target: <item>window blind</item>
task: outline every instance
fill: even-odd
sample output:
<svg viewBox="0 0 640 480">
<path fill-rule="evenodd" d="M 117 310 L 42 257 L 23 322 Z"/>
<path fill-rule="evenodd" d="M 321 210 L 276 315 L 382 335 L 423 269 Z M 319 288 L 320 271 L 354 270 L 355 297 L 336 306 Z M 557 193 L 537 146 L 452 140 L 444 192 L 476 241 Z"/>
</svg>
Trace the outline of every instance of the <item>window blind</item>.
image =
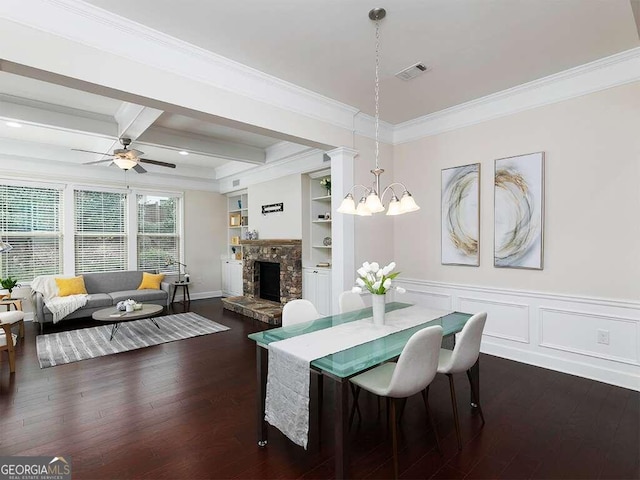
<svg viewBox="0 0 640 480">
<path fill-rule="evenodd" d="M 138 269 L 145 270 L 153 269 L 164 273 L 178 273 L 178 265 L 169 263 L 173 260 L 180 261 L 179 212 L 179 197 L 168 196 L 137 195 L 137 209 L 138 225 L 137 248 Z"/>
<path fill-rule="evenodd" d="M 126 194 L 122 193 L 105 192 L 84 190 L 75 190 L 74 195 L 75 216 L 75 273 L 82 273 L 126 270 L 128 266 L 126 218 Z"/>
<path fill-rule="evenodd" d="M 21 282 L 29 282 L 38 275 L 62 273 L 62 234 L 61 227 L 62 195 L 60 189 L 23 186 L 0 185 L 0 236 L 14 248 L 10 251 L 0 254 L 0 276 L 17 278 Z"/>
</svg>

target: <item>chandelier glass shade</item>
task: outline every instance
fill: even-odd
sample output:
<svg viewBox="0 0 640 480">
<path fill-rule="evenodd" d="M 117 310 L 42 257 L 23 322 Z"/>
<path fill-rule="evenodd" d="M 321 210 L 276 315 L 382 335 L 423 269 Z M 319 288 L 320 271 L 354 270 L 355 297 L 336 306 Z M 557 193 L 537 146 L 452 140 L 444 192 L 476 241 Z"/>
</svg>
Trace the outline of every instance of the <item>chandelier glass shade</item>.
<svg viewBox="0 0 640 480">
<path fill-rule="evenodd" d="M 375 169 L 370 171 L 374 176 L 371 188 L 360 184 L 352 186 L 336 211 L 340 213 L 363 216 L 370 216 L 374 213 L 379 213 L 385 211 L 383 200 L 388 191 L 391 195 L 386 214 L 392 216 L 412 212 L 420 209 L 405 185 L 399 182 L 394 182 L 381 191 L 380 176 L 385 171 L 379 167 L 379 63 L 380 38 L 379 27 L 380 22 L 386 15 L 386 11 L 382 8 L 374 8 L 369 13 L 369 18 L 376 23 L 376 32 L 375 73 Z M 364 190 L 357 205 L 354 196 L 356 188 Z M 401 193 L 399 199 L 394 187 Z"/>
</svg>

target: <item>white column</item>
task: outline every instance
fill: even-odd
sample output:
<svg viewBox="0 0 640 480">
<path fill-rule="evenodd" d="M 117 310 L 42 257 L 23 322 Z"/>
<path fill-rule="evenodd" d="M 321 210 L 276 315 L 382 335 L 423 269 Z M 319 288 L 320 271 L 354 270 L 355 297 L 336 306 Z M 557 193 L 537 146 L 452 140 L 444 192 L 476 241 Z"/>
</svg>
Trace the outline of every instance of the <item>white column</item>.
<svg viewBox="0 0 640 480">
<path fill-rule="evenodd" d="M 351 289 L 355 280 L 355 274 L 354 215 L 338 214 L 337 210 L 344 196 L 348 193 L 354 182 L 354 159 L 359 153 L 355 150 L 343 147 L 326 152 L 331 159 L 332 221 L 332 271 L 331 284 L 332 314 L 338 314 L 338 299 L 341 292 Z"/>
</svg>

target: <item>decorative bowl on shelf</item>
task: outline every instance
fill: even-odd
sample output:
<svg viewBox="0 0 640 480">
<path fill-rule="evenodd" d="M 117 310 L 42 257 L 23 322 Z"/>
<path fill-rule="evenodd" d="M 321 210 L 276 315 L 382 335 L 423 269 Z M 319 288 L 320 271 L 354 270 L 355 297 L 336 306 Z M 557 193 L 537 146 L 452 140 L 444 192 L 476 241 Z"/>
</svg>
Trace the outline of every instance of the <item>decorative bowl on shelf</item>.
<svg viewBox="0 0 640 480">
<path fill-rule="evenodd" d="M 332 241 L 331 237 L 325 237 L 323 240 L 323 245 L 326 246 L 331 246 Z"/>
</svg>

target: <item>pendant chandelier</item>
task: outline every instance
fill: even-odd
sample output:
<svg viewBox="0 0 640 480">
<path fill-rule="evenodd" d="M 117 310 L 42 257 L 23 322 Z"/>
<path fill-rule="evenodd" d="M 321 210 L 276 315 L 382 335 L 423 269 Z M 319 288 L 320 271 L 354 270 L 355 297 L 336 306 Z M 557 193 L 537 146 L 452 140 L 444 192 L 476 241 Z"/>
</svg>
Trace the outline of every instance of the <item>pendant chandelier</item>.
<svg viewBox="0 0 640 480">
<path fill-rule="evenodd" d="M 384 8 L 374 8 L 369 13 L 369 18 L 375 22 L 376 30 L 375 75 L 375 169 L 370 172 L 375 176 L 371 187 L 357 184 L 353 186 L 344 198 L 337 210 L 339 213 L 366 216 L 370 216 L 374 213 L 384 212 L 385 207 L 382 201 L 386 193 L 390 190 L 391 194 L 386 215 L 398 215 L 418 210 L 420 209 L 405 185 L 399 182 L 390 183 L 381 193 L 380 176 L 385 170 L 379 167 L 379 79 L 380 21 L 387 15 Z M 358 187 L 365 190 L 356 207 L 353 194 Z M 394 187 L 403 192 L 399 200 Z"/>
</svg>

